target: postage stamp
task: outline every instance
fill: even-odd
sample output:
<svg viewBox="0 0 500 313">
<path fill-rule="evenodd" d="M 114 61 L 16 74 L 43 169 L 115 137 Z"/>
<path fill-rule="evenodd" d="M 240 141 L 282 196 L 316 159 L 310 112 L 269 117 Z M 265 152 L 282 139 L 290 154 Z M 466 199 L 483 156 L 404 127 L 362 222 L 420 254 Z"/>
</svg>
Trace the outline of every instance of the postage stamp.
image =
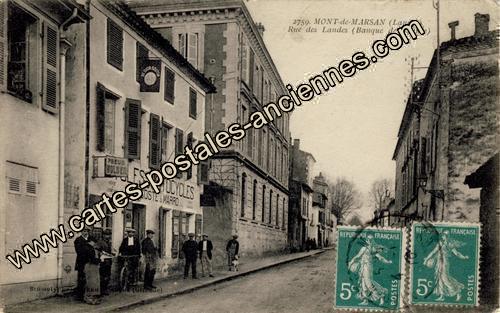
<svg viewBox="0 0 500 313">
<path fill-rule="evenodd" d="M 473 306 L 478 305 L 480 236 L 480 225 L 472 223 L 413 223 L 411 230 L 410 290 L 409 295 L 411 304 L 444 305 Z"/>
<path fill-rule="evenodd" d="M 398 310 L 402 305 L 402 300 L 404 285 L 404 257 L 406 242 L 406 234 L 401 229 L 385 228 L 364 228 L 345 226 L 339 226 L 337 236 L 337 260 L 335 290 L 335 308 L 341 308 L 359 310 Z"/>
</svg>

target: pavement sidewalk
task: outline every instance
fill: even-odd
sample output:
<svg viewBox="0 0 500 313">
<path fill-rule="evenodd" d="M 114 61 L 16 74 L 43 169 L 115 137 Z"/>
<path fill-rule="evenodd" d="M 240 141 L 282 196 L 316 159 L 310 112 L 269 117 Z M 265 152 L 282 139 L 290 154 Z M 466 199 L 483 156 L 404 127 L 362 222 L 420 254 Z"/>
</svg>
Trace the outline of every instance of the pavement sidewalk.
<svg viewBox="0 0 500 313">
<path fill-rule="evenodd" d="M 178 276 L 155 281 L 155 285 L 159 288 L 155 291 L 144 291 L 141 287 L 134 291 L 124 292 L 114 292 L 110 295 L 103 298 L 102 303 L 98 305 L 90 305 L 77 301 L 71 296 L 60 296 L 19 304 L 8 306 L 4 309 L 7 312 L 35 312 L 39 313 L 46 312 L 84 313 L 93 312 L 108 312 L 153 302 L 178 295 L 188 293 L 198 289 L 210 286 L 275 266 L 302 259 L 324 252 L 325 250 L 313 250 L 309 252 L 303 252 L 259 258 L 245 260 L 244 262 L 240 263 L 240 268 L 238 272 L 223 271 L 222 269 L 214 271 L 214 278 L 184 279 Z"/>
</svg>

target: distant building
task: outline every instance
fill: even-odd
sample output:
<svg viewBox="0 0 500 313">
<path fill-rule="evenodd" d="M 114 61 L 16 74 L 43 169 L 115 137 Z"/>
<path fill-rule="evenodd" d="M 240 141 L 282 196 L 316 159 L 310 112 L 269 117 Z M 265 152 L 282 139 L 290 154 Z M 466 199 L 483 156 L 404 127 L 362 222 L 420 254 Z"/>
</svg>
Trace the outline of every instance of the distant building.
<svg viewBox="0 0 500 313">
<path fill-rule="evenodd" d="M 300 150 L 300 139 L 295 139 L 291 150 L 290 157 L 291 166 L 290 173 L 290 200 L 288 222 L 289 226 L 288 231 L 288 242 L 292 251 L 301 250 L 305 248 L 307 238 L 316 238 L 318 233 L 317 227 L 319 214 L 313 210 L 313 174 L 315 162 L 313 155 L 307 152 Z"/>
<path fill-rule="evenodd" d="M 22 270 L 17 270 L 6 258 L 25 244 L 63 223 L 64 211 L 70 195 L 77 199 L 83 194 L 83 188 L 75 188 L 65 193 L 65 135 L 64 128 L 66 123 L 65 116 L 66 91 L 71 87 L 65 68 L 66 54 L 74 49 L 75 40 L 69 34 L 76 27 L 89 19 L 85 9 L 72 0 L 50 1 L 4 1 L 0 1 L 0 141 L 2 145 L 0 152 L 0 250 L 2 257 L 0 264 L 0 304 L 7 304 L 28 301 L 61 293 L 64 286 L 62 259 L 65 248 L 61 245 L 38 258 L 33 258 L 30 264 L 22 263 Z M 77 170 L 83 173 L 82 167 Z"/>
<path fill-rule="evenodd" d="M 219 92 L 208 97 L 205 115 L 206 131 L 212 134 L 225 129 L 233 123 L 246 124 L 251 114 L 287 92 L 263 40 L 264 26 L 254 22 L 243 1 L 203 1 L 197 0 L 169 1 L 150 0 L 146 1 L 130 1 L 136 12 L 153 28 L 164 36 L 192 65 L 211 79 Z M 210 168 L 206 174 L 210 183 L 205 186 L 202 198 L 204 210 L 204 231 L 210 235 L 215 247 L 214 258 L 217 263 L 225 262 L 225 244 L 235 232 L 239 237 L 241 255 L 260 255 L 267 252 L 278 251 L 286 248 L 288 221 L 289 118 L 288 113 L 259 130 L 249 129 L 244 139 L 224 149 L 210 159 Z"/>
<path fill-rule="evenodd" d="M 459 22 L 453 22 L 449 24 L 452 29 L 451 40 L 441 44 L 439 55 L 435 51 L 425 78 L 414 83 L 412 91 L 407 103 L 398 133 L 398 140 L 393 156 L 396 163 L 396 209 L 402 217 L 400 223 L 405 224 L 412 220 L 479 221 L 479 193 L 468 188 L 463 184 L 464 178 L 498 152 L 498 121 L 497 117 L 498 103 L 498 31 L 488 31 L 489 15 L 476 13 L 475 18 L 475 32 L 473 36 L 455 39 L 455 28 Z M 440 65 L 438 70 L 438 56 Z"/>
<path fill-rule="evenodd" d="M 336 224 L 336 219 L 331 210 L 328 185 L 325 179 L 320 171 L 319 175 L 314 178 L 313 183 L 313 196 L 312 207 L 314 214 L 318 214 L 317 234 L 313 235 L 319 246 L 325 246 L 333 242 L 334 236 L 334 224 Z"/>
</svg>

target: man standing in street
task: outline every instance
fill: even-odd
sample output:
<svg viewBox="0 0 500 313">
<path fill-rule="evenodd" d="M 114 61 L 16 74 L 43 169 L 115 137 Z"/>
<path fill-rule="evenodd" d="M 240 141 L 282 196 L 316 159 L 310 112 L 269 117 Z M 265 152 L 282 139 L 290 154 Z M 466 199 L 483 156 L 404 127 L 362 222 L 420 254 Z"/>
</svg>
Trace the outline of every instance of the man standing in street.
<svg viewBox="0 0 500 313">
<path fill-rule="evenodd" d="M 145 262 L 144 285 L 144 289 L 148 290 L 152 290 L 157 288 L 153 284 L 156 268 L 158 256 L 157 250 L 153 241 L 154 234 L 154 230 L 147 230 L 146 233 L 147 237 L 143 240 L 141 244 L 142 248 L 142 253 L 144 257 Z"/>
<path fill-rule="evenodd" d="M 100 265 L 99 271 L 100 277 L 100 288 L 102 296 L 109 295 L 108 289 L 109 281 L 110 283 L 112 265 L 112 261 L 111 257 L 102 258 Z M 107 254 L 108 256 L 112 256 L 112 248 L 111 241 L 112 231 L 109 229 L 105 229 L 103 232 L 103 238 L 97 242 L 96 246 L 96 250 L 104 253 L 102 254 Z"/>
<path fill-rule="evenodd" d="M 198 249 L 200 257 L 202 269 L 202 277 L 205 277 L 205 272 L 207 271 L 210 277 L 214 277 L 212 271 L 212 266 L 211 262 L 212 258 L 212 251 L 213 247 L 212 243 L 209 239 L 208 241 L 208 236 L 207 234 L 203 234 L 203 239 L 198 244 Z"/>
<path fill-rule="evenodd" d="M 120 255 L 128 257 L 129 271 L 129 285 L 135 285 L 136 274 L 138 266 L 141 250 L 139 240 L 135 236 L 136 231 L 132 228 L 126 229 L 127 235 L 123 240 L 120 246 L 119 251 Z"/>
<path fill-rule="evenodd" d="M 182 250 L 184 254 L 185 258 L 184 277 L 185 280 L 188 276 L 189 271 L 189 267 L 191 267 L 192 271 L 192 277 L 193 279 L 197 279 L 196 270 L 196 266 L 198 250 L 198 246 L 195 240 L 194 239 L 194 233 L 189 233 L 188 235 L 189 239 L 183 243 Z"/>
<path fill-rule="evenodd" d="M 237 241 L 238 235 L 234 234 L 232 239 L 228 241 L 227 246 L 226 244 L 226 249 L 228 256 L 228 261 L 229 271 L 231 271 L 232 270 L 233 262 L 236 258 L 234 258 L 238 255 L 239 251 L 239 242 Z"/>
<path fill-rule="evenodd" d="M 84 297 L 86 284 L 85 265 L 89 262 L 90 258 L 90 254 L 93 250 L 89 243 L 90 237 L 90 229 L 86 226 L 82 231 L 80 236 L 74 240 L 74 244 L 76 255 L 75 270 L 78 272 L 77 279 L 76 296 L 77 300 L 83 301 Z"/>
</svg>

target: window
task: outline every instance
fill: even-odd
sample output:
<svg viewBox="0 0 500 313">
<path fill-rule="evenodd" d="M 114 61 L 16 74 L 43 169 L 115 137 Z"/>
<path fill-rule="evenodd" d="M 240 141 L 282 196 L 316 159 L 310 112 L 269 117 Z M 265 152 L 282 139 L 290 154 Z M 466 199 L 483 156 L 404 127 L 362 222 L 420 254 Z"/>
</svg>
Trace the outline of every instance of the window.
<svg viewBox="0 0 500 313">
<path fill-rule="evenodd" d="M 174 104 L 175 96 L 175 73 L 171 70 L 169 68 L 165 67 L 164 88 L 164 100 L 172 104 Z"/>
<path fill-rule="evenodd" d="M 166 242 L 167 235 L 166 231 L 168 227 L 167 221 L 169 220 L 167 218 L 168 214 L 168 210 L 160 206 L 159 211 L 159 226 L 158 243 L 158 247 L 159 257 L 161 258 L 166 256 L 167 246 L 167 240 Z"/>
<path fill-rule="evenodd" d="M 161 164 L 161 132 L 162 130 L 160 117 L 158 115 L 151 113 L 150 116 L 149 127 L 150 125 L 149 156 L 149 166 L 152 168 L 159 168 Z"/>
<path fill-rule="evenodd" d="M 19 164 L 7 161 L 5 164 L 5 169 L 7 190 L 5 202 L 6 207 L 5 214 L 5 221 L 7 225 L 23 225 L 23 227 L 11 227 L 5 235 L 6 251 L 13 249 L 17 249 L 20 245 L 30 241 L 36 234 L 37 230 L 34 223 L 26 223 L 26 221 L 36 220 L 39 215 L 43 213 L 37 210 L 39 182 L 38 175 L 38 168 Z"/>
<path fill-rule="evenodd" d="M 249 74 L 248 81 L 250 90 L 254 91 L 253 90 L 254 86 L 254 81 L 255 77 L 254 74 L 255 70 L 254 66 L 254 53 L 252 49 L 249 49 L 249 67 L 248 65 L 249 70 Z"/>
<path fill-rule="evenodd" d="M 262 166 L 263 160 L 262 158 L 263 156 L 262 152 L 263 148 L 263 130 L 261 130 L 263 129 L 257 130 L 258 141 L 257 144 L 257 154 L 258 164 Z"/>
<path fill-rule="evenodd" d="M 264 222 L 265 220 L 265 201 L 266 187 L 267 186 L 263 185 L 262 190 L 262 200 L 261 217 L 261 221 Z"/>
<path fill-rule="evenodd" d="M 115 152 L 114 146 L 115 144 L 115 116 L 116 100 L 120 97 L 109 91 L 102 85 L 98 82 L 96 90 L 96 115 L 97 133 L 96 135 L 97 151 L 101 151 L 113 155 Z"/>
<path fill-rule="evenodd" d="M 253 183 L 252 201 L 252 219 L 255 220 L 256 218 L 256 200 L 257 184 L 257 180 L 254 180 Z"/>
<path fill-rule="evenodd" d="M 58 28 L 47 20 L 38 17 L 10 1 L 3 1 L 0 5 L 0 23 L 2 27 L 0 33 L 0 87 L 16 97 L 30 103 L 41 101 L 42 109 L 51 113 L 57 113 L 59 105 L 58 75 L 59 57 L 59 37 Z"/>
<path fill-rule="evenodd" d="M 285 211 L 286 205 L 285 198 L 283 198 L 283 203 L 282 218 L 282 228 L 285 229 L 285 223 L 286 213 L 285 215 L 286 209 Z"/>
<path fill-rule="evenodd" d="M 139 82 L 140 80 L 140 76 L 141 66 L 143 61 L 148 58 L 149 54 L 149 52 L 147 48 L 142 44 L 138 42 L 136 42 L 136 81 Z"/>
<path fill-rule="evenodd" d="M 195 68 L 198 68 L 198 54 L 199 50 L 198 39 L 198 33 L 182 33 L 178 35 L 178 42 L 179 50 L 180 54 L 186 58 Z"/>
<path fill-rule="evenodd" d="M 171 127 L 164 123 L 162 128 L 161 145 L 161 156 L 162 162 L 164 162 L 168 161 L 169 155 L 168 153 L 170 148 L 168 147 L 170 146 L 169 141 L 169 135 L 171 131 Z"/>
<path fill-rule="evenodd" d="M 142 114 L 141 101 L 132 99 L 127 99 L 125 105 L 125 157 L 129 159 L 140 159 L 141 135 L 141 122 Z"/>
<path fill-rule="evenodd" d="M 245 213 L 246 197 L 246 175 L 244 172 L 242 176 L 241 191 L 241 217 L 245 217 Z"/>
<path fill-rule="evenodd" d="M 269 197 L 269 210 L 268 219 L 269 217 L 268 222 L 270 224 L 272 224 L 272 204 L 273 192 L 274 191 L 270 190 Z"/>
<path fill-rule="evenodd" d="M 263 157 L 262 164 L 263 166 L 267 171 L 269 159 L 268 150 L 268 136 L 266 131 L 267 130 L 263 128 L 262 131 L 263 135 L 261 136 L 263 137 L 262 142 L 262 147 L 263 151 L 262 156 Z"/>
<path fill-rule="evenodd" d="M 109 19 L 107 21 L 107 62 L 114 67 L 121 71 L 123 68 L 123 30 L 115 23 Z"/>
<path fill-rule="evenodd" d="M 193 134 L 191 131 L 187 136 L 187 143 L 186 143 L 188 147 L 192 149 L 194 144 L 194 141 Z M 187 179 L 191 179 L 192 178 L 192 174 L 193 166 L 195 165 L 191 165 L 187 171 Z"/>
<path fill-rule="evenodd" d="M 278 227 L 279 224 L 279 194 L 276 194 L 276 218 L 275 222 Z"/>
<path fill-rule="evenodd" d="M 198 179 L 197 183 L 200 184 L 208 185 L 209 183 L 209 176 L 210 164 L 210 160 L 203 160 L 205 161 L 200 161 L 197 167 L 198 167 L 197 179 Z"/>
<path fill-rule="evenodd" d="M 36 58 L 32 57 L 38 55 L 37 46 L 37 33 L 38 21 L 35 17 L 19 7 L 9 2 L 8 7 L 9 15 L 7 29 L 8 43 L 7 86 L 8 91 L 17 97 L 31 103 L 33 94 L 36 90 Z M 55 39 L 51 38 L 52 45 L 57 45 L 57 33 L 55 33 Z M 55 68 L 57 60 L 57 54 L 55 61 L 51 54 L 51 63 Z M 54 36 L 54 29 L 50 32 Z"/>
<path fill-rule="evenodd" d="M 199 241 L 202 239 L 202 215 L 200 214 L 196 214 L 195 217 L 195 238 L 198 242 Z"/>
<path fill-rule="evenodd" d="M 197 117 L 197 92 L 191 88 L 189 90 L 189 116 L 194 119 L 198 118 Z"/>
<path fill-rule="evenodd" d="M 241 37 L 241 78 L 244 82 L 248 84 L 248 60 L 249 62 L 248 53 L 248 46 L 246 40 L 246 39 L 243 34 Z"/>
</svg>

